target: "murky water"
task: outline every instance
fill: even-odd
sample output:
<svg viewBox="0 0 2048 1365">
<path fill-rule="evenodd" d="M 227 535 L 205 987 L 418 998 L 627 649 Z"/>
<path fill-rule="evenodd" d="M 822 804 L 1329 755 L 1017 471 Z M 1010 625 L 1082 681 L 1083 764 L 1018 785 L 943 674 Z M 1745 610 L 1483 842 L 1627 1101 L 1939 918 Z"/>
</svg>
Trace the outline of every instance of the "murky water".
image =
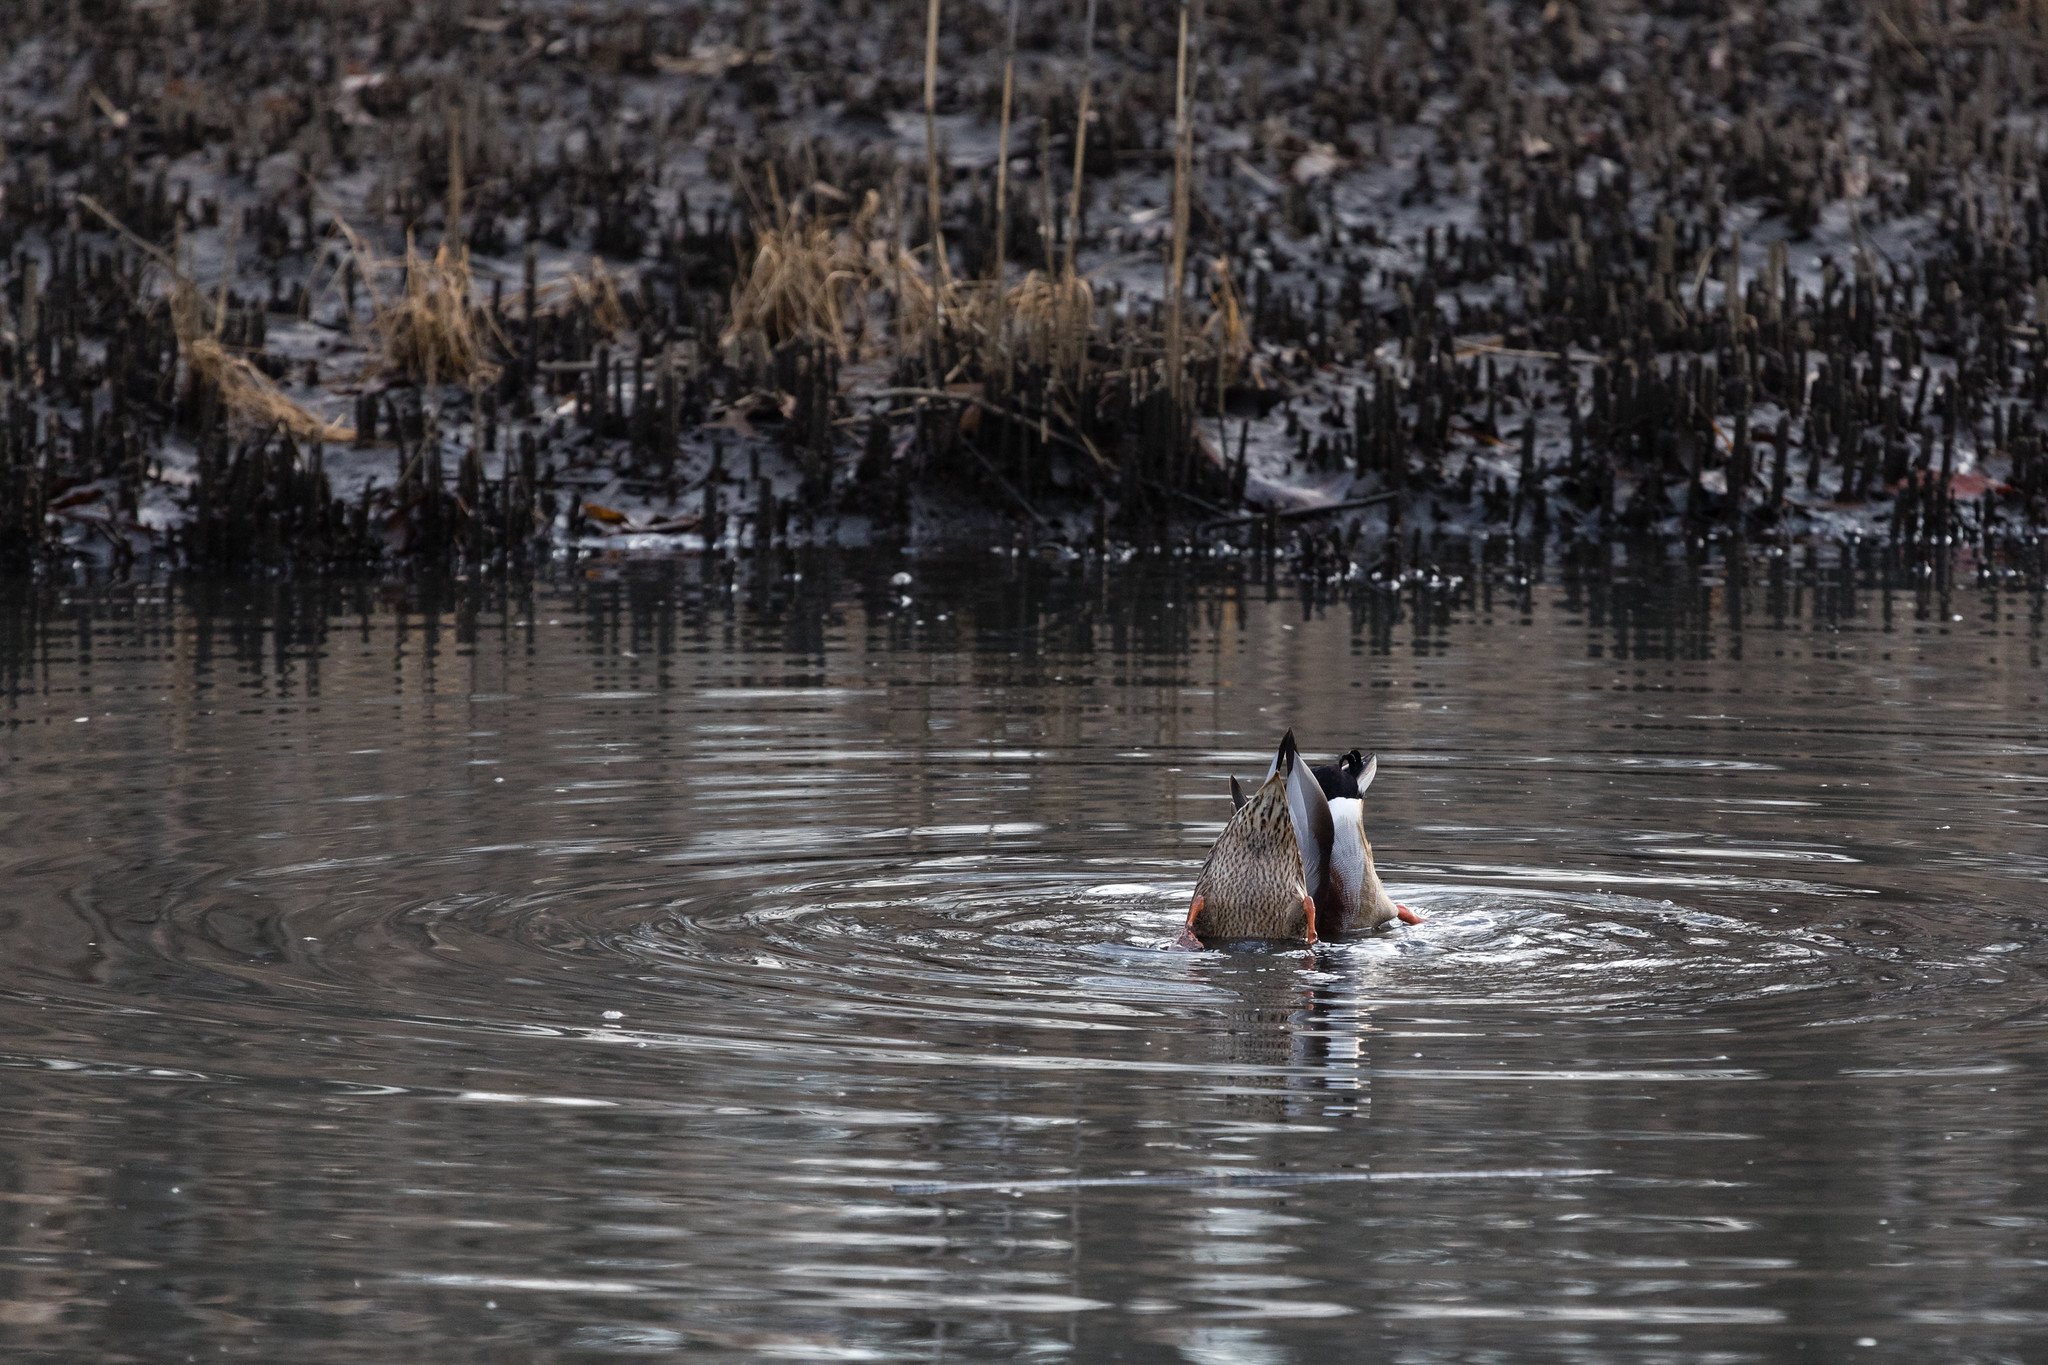
<svg viewBox="0 0 2048 1365">
<path fill-rule="evenodd" d="M 1178 567 L 1037 566 L 994 557 L 944 565 L 816 558 L 793 580 L 648 566 L 529 587 L 16 589 L 0 621 L 0 1337 L 12 1359 L 198 1360 L 1011 1359 L 1514 1361 L 2022 1360 L 2048 1348 L 2048 947 L 2048 770 L 2041 598 L 2019 589 L 1885 592 L 1781 561 L 1729 585 L 1718 572 L 1375 591 L 1310 609 L 1291 585 Z M 1317 952 L 1163 953 L 1228 801 L 1226 775 L 1255 776 L 1287 724 L 1312 752 L 1378 750 L 1369 826 L 1392 889 L 1427 925 Z M 1144 1175 L 1209 1183 L 1002 1186 Z M 1342 1179 L 1225 1182 L 1250 1171 Z"/>
</svg>

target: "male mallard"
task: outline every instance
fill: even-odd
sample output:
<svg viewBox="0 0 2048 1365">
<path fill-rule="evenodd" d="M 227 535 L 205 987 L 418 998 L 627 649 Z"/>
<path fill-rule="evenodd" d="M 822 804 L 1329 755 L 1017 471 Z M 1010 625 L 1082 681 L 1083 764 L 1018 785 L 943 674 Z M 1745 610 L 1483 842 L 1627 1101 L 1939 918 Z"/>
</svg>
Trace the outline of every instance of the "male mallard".
<svg viewBox="0 0 2048 1365">
<path fill-rule="evenodd" d="M 1187 922 L 1187 934 L 1199 938 L 1263 937 L 1316 940 L 1377 927 L 1396 918 L 1412 924 L 1422 922 L 1415 912 L 1391 900 L 1378 877 L 1363 826 L 1363 795 L 1376 774 L 1376 758 L 1365 760 L 1357 749 L 1313 773 L 1301 758 L 1291 730 L 1285 734 L 1263 784 L 1247 799 L 1233 776 L 1234 813 L 1214 845 L 1198 879 Z"/>
</svg>

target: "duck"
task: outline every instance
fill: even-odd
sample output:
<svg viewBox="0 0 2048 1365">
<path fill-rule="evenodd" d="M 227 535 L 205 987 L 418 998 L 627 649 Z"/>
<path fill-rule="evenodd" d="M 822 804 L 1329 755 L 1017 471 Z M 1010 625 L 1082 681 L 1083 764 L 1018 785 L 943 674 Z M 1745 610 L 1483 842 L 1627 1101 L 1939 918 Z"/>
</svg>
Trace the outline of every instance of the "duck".
<svg viewBox="0 0 2048 1365">
<path fill-rule="evenodd" d="M 1362 799 L 1376 772 L 1376 755 L 1370 760 L 1366 759 L 1359 748 L 1354 748 L 1331 764 L 1315 766 L 1311 771 L 1327 799 L 1334 801 L 1340 799 Z"/>
<path fill-rule="evenodd" d="M 1232 775 L 1233 814 L 1213 846 L 1198 879 L 1181 941 L 1183 946 L 1220 938 L 1294 939 L 1309 942 L 1375 929 L 1394 920 L 1416 925 L 1423 921 L 1411 908 L 1391 900 L 1378 876 L 1363 821 L 1363 797 L 1377 773 L 1377 759 L 1354 749 L 1326 766 L 1312 767 L 1303 760 L 1291 728 L 1283 735 L 1265 779 L 1249 796 Z"/>
</svg>

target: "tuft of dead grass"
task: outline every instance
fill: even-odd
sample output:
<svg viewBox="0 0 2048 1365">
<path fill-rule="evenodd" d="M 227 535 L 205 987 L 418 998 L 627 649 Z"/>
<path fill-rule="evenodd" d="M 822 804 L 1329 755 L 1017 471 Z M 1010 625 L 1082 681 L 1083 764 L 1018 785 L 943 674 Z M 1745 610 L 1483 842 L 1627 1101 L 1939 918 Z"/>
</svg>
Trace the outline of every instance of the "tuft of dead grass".
<svg viewBox="0 0 2048 1365">
<path fill-rule="evenodd" d="M 491 383 L 499 371 L 485 356 L 491 323 L 473 299 L 468 249 L 451 250 L 445 241 L 430 259 L 420 254 L 409 234 L 403 258 L 395 262 L 380 258 L 360 235 L 337 217 L 336 226 L 348 242 L 371 300 L 371 326 L 376 338 L 382 367 L 428 385 L 454 381 L 473 386 Z M 387 301 L 375 282 L 395 269 L 403 273 L 399 292 Z"/>
<path fill-rule="evenodd" d="M 1008 309 L 1023 334 L 1025 354 L 1034 365 L 1049 366 L 1057 372 L 1078 374 L 1086 359 L 1089 341 L 1095 326 L 1094 295 L 1086 277 L 1065 266 L 1053 277 L 1033 269 L 1007 296 Z"/>
<path fill-rule="evenodd" d="M 872 255 L 881 264 L 874 277 L 877 286 L 893 297 L 901 331 L 900 344 L 906 352 L 922 352 L 930 341 L 940 337 L 974 344 L 991 326 L 994 289 L 989 281 L 960 281 L 944 270 L 935 284 L 926 265 L 930 247 L 915 250 L 891 249 L 876 242 Z"/>
<path fill-rule="evenodd" d="M 823 340 L 854 359 L 871 336 L 884 334 L 875 324 L 877 307 L 886 299 L 893 301 L 899 331 L 898 346 L 907 352 L 921 351 L 939 328 L 956 337 L 985 331 L 982 306 L 993 293 L 980 281 L 958 281 L 941 267 L 935 282 L 929 263 L 931 248 L 907 249 L 877 231 L 881 196 L 870 190 L 858 211 L 843 219 L 806 218 L 777 204 L 777 219 L 758 228 L 756 253 L 732 291 L 731 313 L 722 343 L 758 336 L 770 348 L 801 336 Z"/>
<path fill-rule="evenodd" d="M 872 226 L 879 207 L 879 197 L 870 191 L 859 211 L 839 225 L 820 218 L 804 218 L 792 211 L 778 210 L 777 219 L 758 228 L 755 255 L 733 287 L 730 318 L 723 341 L 757 333 L 772 347 L 800 337 L 823 339 L 845 354 L 857 352 L 866 330 L 869 296 L 878 288 L 878 275 L 891 270 L 885 245 L 873 236 Z"/>
<path fill-rule="evenodd" d="M 570 274 L 561 283 L 567 290 L 569 307 L 587 311 L 593 328 L 609 336 L 615 336 L 626 328 L 628 320 L 615 279 L 606 268 L 602 260 L 594 257 L 588 272 Z"/>
</svg>

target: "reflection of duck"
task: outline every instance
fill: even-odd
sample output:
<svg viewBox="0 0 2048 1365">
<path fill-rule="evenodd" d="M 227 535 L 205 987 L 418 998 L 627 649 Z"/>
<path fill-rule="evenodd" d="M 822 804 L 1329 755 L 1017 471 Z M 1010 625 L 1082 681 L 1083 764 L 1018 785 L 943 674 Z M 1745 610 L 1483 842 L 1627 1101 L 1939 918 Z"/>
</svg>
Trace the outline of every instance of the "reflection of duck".
<svg viewBox="0 0 2048 1365">
<path fill-rule="evenodd" d="M 1301 757 L 1290 729 L 1284 737 L 1263 784 L 1247 799 L 1233 776 L 1234 813 L 1212 848 L 1198 881 L 1187 922 L 1187 933 L 1199 938 L 1259 937 L 1316 940 L 1375 928 L 1398 917 L 1409 924 L 1422 922 L 1413 911 L 1392 901 L 1379 880 L 1363 825 L 1363 795 L 1376 774 L 1376 758 L 1366 760 L 1357 749 L 1312 773 Z"/>
</svg>

